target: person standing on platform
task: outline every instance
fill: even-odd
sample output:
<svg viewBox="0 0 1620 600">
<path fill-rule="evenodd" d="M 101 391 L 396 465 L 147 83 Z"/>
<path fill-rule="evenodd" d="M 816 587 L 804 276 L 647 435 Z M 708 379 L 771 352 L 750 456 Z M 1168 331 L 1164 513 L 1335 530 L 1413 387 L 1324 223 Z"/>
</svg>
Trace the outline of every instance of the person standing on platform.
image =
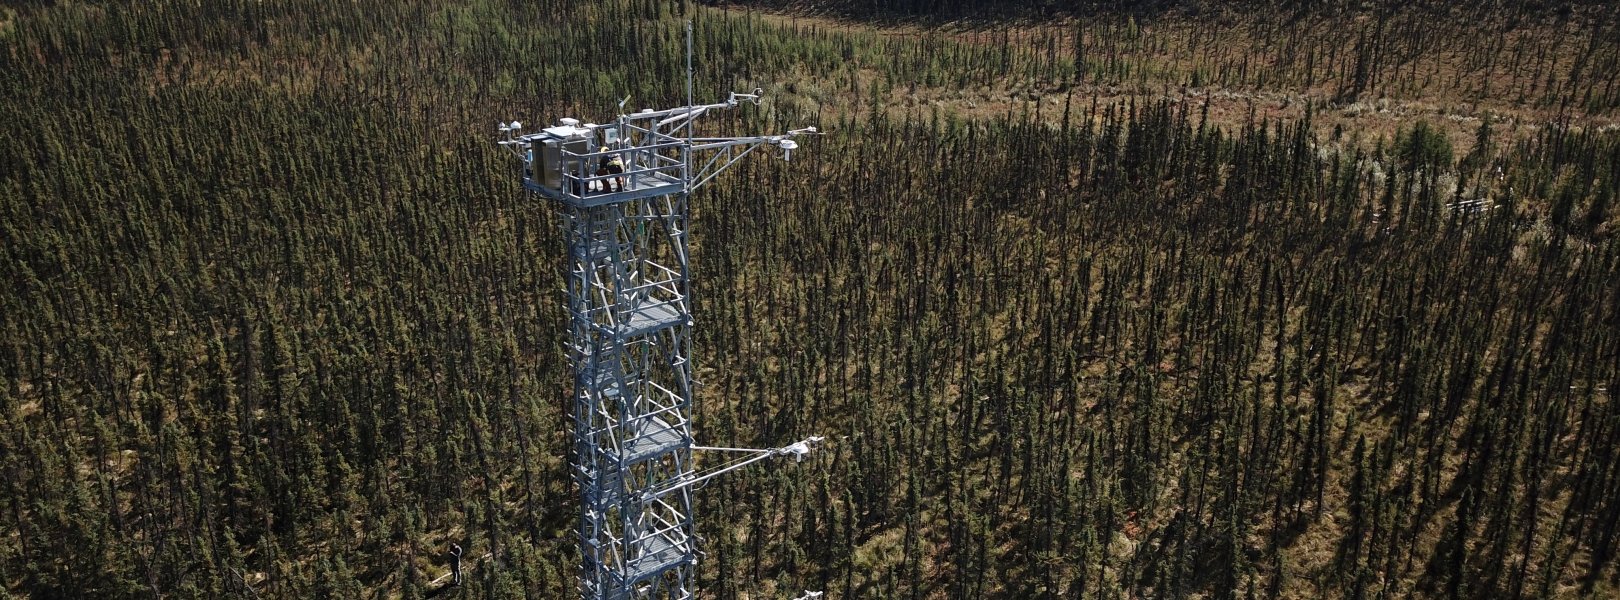
<svg viewBox="0 0 1620 600">
<path fill-rule="evenodd" d="M 624 171 L 624 166 L 622 155 L 617 153 L 601 157 L 597 175 L 621 175 Z M 614 192 L 620 192 L 625 191 L 625 178 L 621 176 L 608 179 L 604 179 L 601 183 L 603 191 Z M 609 148 L 613 151 L 621 150 L 621 143 L 616 142 Z"/>
</svg>

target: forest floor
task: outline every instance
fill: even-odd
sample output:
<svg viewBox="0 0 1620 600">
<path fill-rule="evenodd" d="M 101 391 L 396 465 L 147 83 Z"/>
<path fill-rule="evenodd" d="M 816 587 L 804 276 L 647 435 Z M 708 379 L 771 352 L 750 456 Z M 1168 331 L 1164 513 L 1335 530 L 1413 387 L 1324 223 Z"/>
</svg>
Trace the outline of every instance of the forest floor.
<svg viewBox="0 0 1620 600">
<path fill-rule="evenodd" d="M 1620 129 L 1620 118 L 1613 114 L 1589 114 L 1575 106 L 1547 106 L 1532 99 L 1533 94 L 1490 91 L 1514 89 L 1516 76 L 1501 71 L 1471 84 L 1477 91 L 1468 93 L 1425 85 L 1417 92 L 1384 92 L 1348 99 L 1339 88 L 1344 83 L 1327 77 L 1309 85 L 1191 85 L 1185 75 L 1200 70 L 1193 61 L 1201 51 L 1188 41 L 1199 36 L 1198 24 L 1173 20 L 1134 26 L 1148 42 L 1132 57 L 1148 65 L 1139 75 L 1120 79 L 1054 83 L 1040 83 L 1008 77 L 996 83 L 963 88 L 909 84 L 886 89 L 884 102 L 893 118 L 936 110 L 966 119 L 985 119 L 1032 113 L 1051 123 L 1061 122 L 1068 102 L 1076 113 L 1094 98 L 1101 104 L 1189 103 L 1206 112 L 1211 124 L 1234 130 L 1254 121 L 1300 120 L 1311 111 L 1313 124 L 1321 139 L 1370 150 L 1422 121 L 1446 133 L 1458 157 L 1472 149 L 1481 121 L 1490 119 L 1497 140 L 1524 139 L 1552 123 L 1568 123 L 1574 129 L 1594 128 L 1606 131 Z M 1074 53 L 1073 34 L 1079 23 L 1068 18 L 1039 22 L 1007 23 L 984 21 L 932 24 L 897 22 L 875 23 L 822 15 L 756 10 L 748 14 L 778 27 L 900 38 L 934 37 L 971 45 L 1024 45 L 1029 51 L 1062 56 Z M 1240 25 L 1223 36 L 1224 52 L 1254 56 L 1257 65 L 1270 61 L 1279 51 L 1248 27 Z M 1440 52 L 1431 59 L 1417 61 L 1408 69 L 1430 80 L 1463 80 L 1460 56 Z M 817 99 L 816 106 L 835 116 L 852 109 L 863 112 L 866 99 L 847 96 Z M 826 89 L 825 74 L 801 73 L 798 79 L 783 83 L 787 89 Z M 1550 24 L 1523 25 L 1514 35 L 1556 38 L 1570 34 Z M 860 70 L 862 90 L 877 82 L 880 76 L 871 70 Z M 1387 77 L 1396 77 L 1409 67 L 1398 66 Z"/>
</svg>

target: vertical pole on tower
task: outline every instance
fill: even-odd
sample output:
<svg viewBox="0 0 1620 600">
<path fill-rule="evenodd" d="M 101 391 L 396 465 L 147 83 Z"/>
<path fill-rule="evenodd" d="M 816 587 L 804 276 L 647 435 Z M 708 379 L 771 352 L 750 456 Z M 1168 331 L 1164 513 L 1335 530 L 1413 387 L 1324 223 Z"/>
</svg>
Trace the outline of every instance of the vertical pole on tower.
<svg viewBox="0 0 1620 600">
<path fill-rule="evenodd" d="M 693 27 L 692 23 L 689 19 L 685 24 L 686 40 L 686 64 L 687 76 L 686 83 L 687 101 L 686 106 L 691 108 L 694 104 L 694 89 L 693 80 L 694 76 L 693 61 Z M 690 142 L 692 128 L 688 127 L 688 141 Z"/>
</svg>

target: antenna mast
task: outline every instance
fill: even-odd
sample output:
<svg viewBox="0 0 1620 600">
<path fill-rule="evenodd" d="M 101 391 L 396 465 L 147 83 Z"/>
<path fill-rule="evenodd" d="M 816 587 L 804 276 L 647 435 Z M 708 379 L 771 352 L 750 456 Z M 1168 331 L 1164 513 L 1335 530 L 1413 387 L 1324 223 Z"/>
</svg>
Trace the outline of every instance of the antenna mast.
<svg viewBox="0 0 1620 600">
<path fill-rule="evenodd" d="M 685 24 L 686 42 L 686 62 L 687 72 L 686 85 L 687 107 L 694 104 L 693 80 L 694 76 L 693 63 L 693 27 L 692 23 L 689 19 Z"/>
<path fill-rule="evenodd" d="M 522 158 L 523 187 L 551 201 L 562 218 L 566 248 L 563 276 L 570 321 L 568 352 L 575 381 L 570 413 L 573 441 L 571 471 L 580 493 L 578 536 L 580 551 L 579 590 L 585 600 L 691 600 L 697 559 L 691 493 L 695 486 L 716 476 L 771 458 L 792 456 L 801 461 L 823 438 L 812 437 L 775 449 L 744 449 L 697 446 L 691 435 L 691 411 L 695 386 L 692 363 L 688 202 L 692 192 L 757 148 L 775 147 L 788 159 L 797 147 L 796 136 L 819 134 L 813 126 L 768 136 L 694 137 L 694 121 L 703 114 L 758 102 L 761 91 L 731 94 L 724 102 L 621 114 L 613 123 L 601 125 L 566 118 L 535 133 L 521 133 L 521 123 L 501 124 L 502 144 Z M 696 468 L 693 451 L 725 452 L 735 459 L 703 472 Z M 688 96 L 692 94 L 691 25 L 688 21 Z"/>
</svg>

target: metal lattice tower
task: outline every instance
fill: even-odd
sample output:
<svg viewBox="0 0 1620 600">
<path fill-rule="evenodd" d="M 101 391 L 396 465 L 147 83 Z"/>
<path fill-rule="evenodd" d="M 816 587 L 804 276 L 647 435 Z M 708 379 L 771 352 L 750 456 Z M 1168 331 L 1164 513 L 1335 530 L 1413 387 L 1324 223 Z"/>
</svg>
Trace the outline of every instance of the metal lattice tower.
<svg viewBox="0 0 1620 600">
<path fill-rule="evenodd" d="M 580 592 L 586 600 L 689 599 L 693 594 L 693 572 L 698 556 L 693 529 L 691 490 L 700 481 L 772 456 L 803 456 L 819 438 L 811 438 L 782 448 L 754 450 L 695 446 L 692 436 L 690 411 L 693 397 L 688 202 L 694 190 L 755 149 L 770 146 L 790 155 L 797 146 L 791 137 L 817 133 L 813 127 L 772 136 L 694 138 L 693 123 L 703 114 L 758 101 L 758 92 L 731 95 L 725 102 L 622 115 L 609 125 L 583 124 L 569 118 L 534 133 L 522 134 L 520 123 L 502 124 L 503 143 L 522 156 L 524 187 L 553 201 L 562 217 L 567 252 L 564 275 L 571 334 L 568 351 L 575 381 L 570 416 L 574 437 L 572 472 L 581 494 L 578 532 L 581 555 Z M 694 469 L 693 450 L 731 450 L 746 457 L 702 474 Z"/>
</svg>

